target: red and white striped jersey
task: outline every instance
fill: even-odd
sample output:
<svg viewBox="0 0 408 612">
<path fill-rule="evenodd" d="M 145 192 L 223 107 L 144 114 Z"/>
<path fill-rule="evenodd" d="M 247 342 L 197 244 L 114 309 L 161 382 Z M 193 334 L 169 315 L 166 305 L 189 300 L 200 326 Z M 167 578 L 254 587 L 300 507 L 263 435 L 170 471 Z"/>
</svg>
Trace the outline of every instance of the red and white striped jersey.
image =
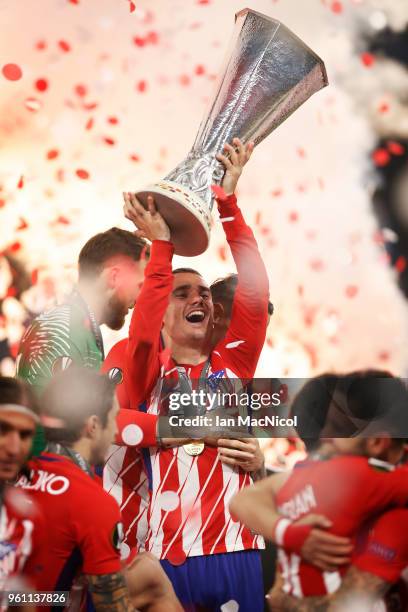
<svg viewBox="0 0 408 612">
<path fill-rule="evenodd" d="M 122 402 L 118 421 L 120 432 L 118 443 L 123 447 L 109 460 L 110 474 L 104 478 L 114 492 L 115 483 L 117 487 L 115 496 L 125 511 L 134 500 L 135 509 L 129 519 L 123 517 L 126 532 L 133 521 L 140 522 L 141 512 L 135 498 L 135 490 L 142 478 L 137 466 L 135 450 L 137 446 L 143 447 L 144 468 L 151 488 L 151 497 L 148 512 L 148 528 L 146 548 L 158 557 L 168 559 L 174 563 L 181 563 L 187 557 L 263 547 L 263 540 L 231 517 L 228 506 L 233 495 L 251 482 L 249 474 L 239 468 L 233 468 L 221 463 L 216 449 L 206 446 L 201 455 L 189 456 L 182 447 L 170 449 L 159 448 L 151 443 L 151 431 L 144 430 L 144 424 L 135 418 L 132 425 L 129 415 L 144 403 L 147 411 L 144 417 L 156 417 L 160 413 L 159 392 L 163 378 L 172 375 L 175 364 L 166 350 L 162 350 L 160 344 L 160 330 L 173 284 L 172 265 L 173 245 L 165 241 L 153 241 L 150 260 L 145 271 L 145 280 L 132 315 L 128 342 L 124 344 L 123 387 L 126 391 L 126 401 Z M 252 232 L 243 219 L 234 195 L 219 205 L 220 216 L 229 220 L 223 225 L 237 268 L 239 281 L 234 300 L 231 323 L 226 336 L 211 353 L 209 375 L 215 380 L 253 377 L 266 334 L 268 295 L 268 278 Z M 205 362 L 193 367 L 183 364 L 189 377 L 198 381 Z M 121 420 L 121 412 L 126 412 L 128 421 Z M 110 360 L 109 367 L 114 372 L 116 364 Z M 117 460 L 116 468 L 110 467 Z"/>
</svg>

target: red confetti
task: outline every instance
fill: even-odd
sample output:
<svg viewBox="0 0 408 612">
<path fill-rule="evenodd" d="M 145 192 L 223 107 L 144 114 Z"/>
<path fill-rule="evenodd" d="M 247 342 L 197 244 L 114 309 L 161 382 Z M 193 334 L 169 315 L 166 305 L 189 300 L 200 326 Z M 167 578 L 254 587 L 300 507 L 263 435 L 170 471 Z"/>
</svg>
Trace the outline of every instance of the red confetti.
<svg viewBox="0 0 408 612">
<path fill-rule="evenodd" d="M 343 7 L 342 2 L 338 1 L 334 1 L 331 3 L 331 7 L 330 7 L 333 13 L 337 14 L 341 14 L 343 11 Z"/>
<path fill-rule="evenodd" d="M 92 128 L 94 124 L 94 119 L 92 118 L 90 118 L 87 122 L 85 126 L 85 129 L 88 130 L 92 129 Z"/>
<path fill-rule="evenodd" d="M 205 67 L 202 65 L 200 64 L 195 67 L 195 74 L 199 76 L 205 74 Z"/>
<path fill-rule="evenodd" d="M 135 11 L 136 7 L 137 6 L 133 3 L 135 2 L 130 1 L 129 3 L 130 13 L 133 13 Z"/>
<path fill-rule="evenodd" d="M 390 154 L 386 149 L 382 148 L 377 148 L 372 154 L 372 158 L 375 164 L 376 165 L 381 167 L 385 166 L 389 163 L 390 159 Z"/>
<path fill-rule="evenodd" d="M 271 195 L 274 197 L 279 197 L 283 194 L 283 190 L 281 189 L 277 189 L 273 191 L 272 190 Z"/>
<path fill-rule="evenodd" d="M 18 65 L 13 63 L 10 63 L 3 66 L 2 71 L 3 75 L 7 80 L 14 81 L 21 79 L 22 75 L 23 74 L 21 69 Z"/>
<path fill-rule="evenodd" d="M 298 285 L 297 290 L 299 296 L 302 297 L 304 293 L 304 289 L 303 285 Z"/>
<path fill-rule="evenodd" d="M 67 41 L 63 40 L 59 40 L 58 43 L 59 48 L 63 51 L 65 52 L 69 52 L 71 50 L 71 46 L 70 45 Z"/>
<path fill-rule="evenodd" d="M 135 36 L 133 39 L 134 44 L 139 47 L 144 47 L 146 43 L 146 39 L 141 37 Z"/>
<path fill-rule="evenodd" d="M 76 175 L 81 179 L 85 180 L 89 178 L 90 175 L 89 175 L 88 171 L 87 171 L 83 169 L 77 169 L 76 171 Z"/>
<path fill-rule="evenodd" d="M 142 80 L 138 82 L 136 86 L 137 90 L 142 93 L 146 91 L 147 87 L 147 82 L 144 80 Z"/>
<path fill-rule="evenodd" d="M 0 199 L 0 208 L 3 208 L 5 206 L 6 202 L 4 199 Z"/>
<path fill-rule="evenodd" d="M 346 287 L 345 293 L 348 298 L 353 298 L 357 295 L 358 291 L 358 287 L 355 285 L 350 285 Z"/>
<path fill-rule="evenodd" d="M 390 357 L 390 355 L 389 351 L 385 350 L 378 352 L 378 359 L 381 361 L 388 361 Z"/>
<path fill-rule="evenodd" d="M 136 154 L 132 154 L 129 156 L 131 161 L 138 162 L 140 161 L 140 157 Z"/>
<path fill-rule="evenodd" d="M 56 149 L 52 149 L 48 151 L 46 155 L 47 159 L 50 160 L 56 159 L 59 155 L 59 151 Z"/>
<path fill-rule="evenodd" d="M 289 215 L 289 221 L 292 222 L 297 222 L 299 217 L 298 213 L 295 211 L 291 211 Z"/>
<path fill-rule="evenodd" d="M 46 79 L 40 78 L 41 79 L 37 79 L 35 83 L 35 86 L 38 91 L 43 92 L 47 90 L 48 88 L 48 83 Z"/>
<path fill-rule="evenodd" d="M 39 271 L 37 268 L 33 270 L 32 269 L 31 276 L 31 281 L 32 285 L 36 285 L 38 281 Z"/>
<path fill-rule="evenodd" d="M 153 31 L 149 31 L 145 39 L 147 43 L 149 43 L 155 45 L 158 43 L 159 39 L 157 32 Z"/>
<path fill-rule="evenodd" d="M 406 258 L 403 256 L 399 256 L 396 261 L 395 264 L 395 269 L 396 269 L 398 273 L 402 273 L 406 268 L 407 264 Z"/>
<path fill-rule="evenodd" d="M 16 287 L 12 286 L 11 286 L 7 289 L 6 296 L 7 297 L 14 297 L 17 295 L 17 291 Z"/>
<path fill-rule="evenodd" d="M 36 43 L 35 48 L 40 51 L 45 50 L 47 48 L 47 44 L 46 41 L 42 40 L 41 40 Z"/>
<path fill-rule="evenodd" d="M 374 64 L 375 60 L 375 58 L 373 54 L 366 52 L 365 52 L 361 54 L 361 60 L 364 66 L 369 67 L 370 67 Z"/>
<path fill-rule="evenodd" d="M 210 3 L 210 0 L 197 0 L 197 4 L 204 5 L 206 5 Z"/>
<path fill-rule="evenodd" d="M 324 268 L 324 262 L 320 259 L 310 260 L 310 266 L 313 271 L 319 272 L 323 270 Z"/>
<path fill-rule="evenodd" d="M 79 0 L 69 0 L 70 3 L 73 4 L 77 5 L 79 4 Z"/>
<path fill-rule="evenodd" d="M 41 109 L 42 105 L 41 101 L 34 97 L 28 97 L 27 99 L 26 97 L 24 104 L 27 109 L 31 112 L 36 112 Z"/>
<path fill-rule="evenodd" d="M 116 125 L 120 122 L 119 121 L 116 116 L 111 116 L 107 118 L 108 123 L 112 125 Z"/>
<path fill-rule="evenodd" d="M 62 215 L 61 214 L 58 218 L 57 216 L 56 223 L 58 223 L 64 225 L 70 225 L 71 222 L 70 221 L 68 218 Z"/>
<path fill-rule="evenodd" d="M 220 246 L 218 249 L 218 254 L 221 261 L 226 261 L 227 257 L 226 254 L 226 250 L 224 246 Z"/>
<path fill-rule="evenodd" d="M 378 108 L 378 112 L 382 114 L 383 114 L 387 113 L 390 109 L 390 107 L 389 103 L 385 102 L 383 102 L 379 104 Z"/>
<path fill-rule="evenodd" d="M 400 156 L 404 154 L 405 152 L 405 148 L 401 143 L 394 141 L 388 141 L 387 143 L 387 147 L 389 152 L 394 155 Z"/>
<path fill-rule="evenodd" d="M 16 252 L 20 250 L 21 248 L 21 243 L 18 241 L 16 241 L 9 246 L 9 250 L 12 252 Z"/>
<path fill-rule="evenodd" d="M 306 154 L 305 150 L 301 147 L 300 146 L 297 150 L 298 156 L 303 159 L 306 158 Z"/>
<path fill-rule="evenodd" d="M 28 224 L 25 220 L 24 218 L 20 217 L 20 222 L 17 228 L 17 231 L 20 231 L 28 228 Z"/>
<path fill-rule="evenodd" d="M 85 85 L 81 84 L 77 84 L 74 89 L 76 94 L 80 97 L 85 97 L 87 94 L 87 89 Z"/>
<path fill-rule="evenodd" d="M 182 86 L 187 86 L 190 84 L 191 80 L 189 76 L 185 74 L 181 75 L 180 74 L 179 81 Z"/>
<path fill-rule="evenodd" d="M 261 211 L 258 211 L 256 212 L 255 223 L 258 227 L 259 226 L 261 221 Z"/>
<path fill-rule="evenodd" d="M 221 186 L 217 185 L 213 184 L 215 185 L 211 185 L 211 189 L 214 194 L 215 198 L 221 201 L 226 201 L 228 197 L 224 190 Z"/>
<path fill-rule="evenodd" d="M 22 189 L 24 186 L 24 178 L 25 177 L 21 176 L 18 182 L 17 187 L 18 189 Z"/>
<path fill-rule="evenodd" d="M 108 137 L 104 137 L 103 139 L 106 144 L 111 146 L 115 145 L 115 140 L 112 138 Z"/>
</svg>

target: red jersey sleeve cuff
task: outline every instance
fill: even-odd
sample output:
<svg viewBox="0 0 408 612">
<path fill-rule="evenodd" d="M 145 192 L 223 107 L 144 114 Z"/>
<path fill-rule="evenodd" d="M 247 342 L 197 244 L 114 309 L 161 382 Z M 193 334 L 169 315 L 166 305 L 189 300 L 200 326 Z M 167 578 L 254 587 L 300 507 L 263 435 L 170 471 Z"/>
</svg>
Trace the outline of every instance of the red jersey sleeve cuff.
<svg viewBox="0 0 408 612">
<path fill-rule="evenodd" d="M 116 438 L 116 443 L 122 446 L 125 445 L 131 447 L 140 447 L 144 448 L 157 445 L 157 415 L 148 414 L 132 409 L 121 409 L 118 414 L 117 421 L 119 432 Z"/>
<path fill-rule="evenodd" d="M 174 253 L 174 246 L 172 242 L 163 240 L 153 240 L 151 247 L 151 260 L 154 256 L 155 260 L 157 258 L 162 259 L 167 261 L 171 261 Z"/>
<path fill-rule="evenodd" d="M 237 203 L 237 199 L 235 194 L 231 194 L 224 199 L 217 199 L 218 210 L 221 217 L 231 216 L 239 210 Z"/>
</svg>

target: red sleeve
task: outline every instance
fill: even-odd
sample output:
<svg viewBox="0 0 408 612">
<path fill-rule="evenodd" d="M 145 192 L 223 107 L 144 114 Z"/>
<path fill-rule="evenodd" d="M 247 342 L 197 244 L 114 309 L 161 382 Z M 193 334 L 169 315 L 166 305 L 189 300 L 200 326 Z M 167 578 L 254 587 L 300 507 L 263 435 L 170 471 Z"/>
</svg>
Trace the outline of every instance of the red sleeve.
<svg viewBox="0 0 408 612">
<path fill-rule="evenodd" d="M 231 195 L 224 201 L 218 201 L 218 208 L 228 243 L 237 268 L 238 276 L 238 284 L 234 299 L 231 322 L 226 336 L 217 346 L 215 350 L 222 351 L 225 360 L 237 374 L 244 378 L 252 378 L 255 372 L 259 357 L 265 340 L 268 314 L 269 287 L 268 276 L 252 231 L 246 223 L 238 206 L 235 195 Z"/>
<path fill-rule="evenodd" d="M 101 488 L 98 496 L 96 493 L 97 489 L 93 487 L 91 504 L 88 494 L 82 498 L 85 503 L 78 505 L 78 514 L 74 518 L 78 544 L 83 560 L 83 574 L 98 575 L 119 572 L 121 568 L 120 555 L 120 546 L 123 535 L 123 530 L 119 507 L 114 498 Z"/>
<path fill-rule="evenodd" d="M 364 495 L 360 495 L 360 502 L 362 506 L 367 512 L 369 516 L 373 516 L 373 511 L 377 510 L 379 512 L 391 506 L 404 506 L 408 504 L 408 469 L 405 467 L 400 467 L 390 472 L 378 471 L 375 466 L 367 462 L 369 469 L 365 478 L 362 483 L 362 489 L 360 489 L 360 493 L 364 491 Z"/>
<path fill-rule="evenodd" d="M 354 566 L 363 571 L 371 573 L 383 579 L 388 582 L 393 583 L 398 580 L 402 572 L 408 565 L 408 509 L 396 509 L 387 512 L 378 519 L 374 524 L 369 534 L 363 550 L 355 555 L 352 562 Z"/>
<path fill-rule="evenodd" d="M 160 348 L 160 333 L 165 312 L 167 308 L 173 283 L 172 267 L 171 267 L 174 248 L 171 242 L 157 240 L 152 243 L 150 260 L 145 270 L 145 277 L 142 289 L 135 306 L 132 316 L 129 331 L 129 338 L 126 353 L 124 375 L 125 384 L 131 406 L 136 407 L 145 401 L 155 384 L 160 372 L 159 352 Z"/>
<path fill-rule="evenodd" d="M 129 397 L 127 391 L 128 387 L 125 382 L 126 373 L 125 362 L 128 339 L 123 339 L 113 346 L 106 358 L 102 366 L 102 372 L 106 373 L 110 373 L 111 378 L 116 382 L 116 392 L 120 408 L 117 419 L 118 429 L 118 434 L 115 442 L 119 445 L 124 445 L 129 444 L 129 437 L 122 438 L 123 430 L 128 426 L 136 425 L 142 430 L 143 436 L 140 441 L 132 446 L 148 447 L 156 445 L 157 437 L 156 427 L 158 418 L 156 415 L 148 414 L 139 411 L 137 406 L 130 406 Z"/>
</svg>

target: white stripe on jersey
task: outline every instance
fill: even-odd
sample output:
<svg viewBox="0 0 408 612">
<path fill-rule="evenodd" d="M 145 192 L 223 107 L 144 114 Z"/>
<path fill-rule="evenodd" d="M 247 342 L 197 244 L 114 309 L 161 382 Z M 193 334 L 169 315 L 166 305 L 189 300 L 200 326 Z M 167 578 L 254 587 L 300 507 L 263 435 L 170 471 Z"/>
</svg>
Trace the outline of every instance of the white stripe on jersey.
<svg viewBox="0 0 408 612">
<path fill-rule="evenodd" d="M 200 484 L 198 468 L 198 456 L 190 456 L 180 447 L 178 454 L 178 469 L 180 482 L 186 483 L 181 492 L 180 499 L 183 529 L 182 534 L 184 551 L 190 550 L 194 542 L 194 550 L 196 555 L 202 555 L 203 553 L 201 536 L 194 539 L 194 537 L 199 531 L 202 519 L 201 516 L 201 500 L 199 497 Z M 197 499 L 196 503 L 191 504 L 193 499 Z"/>
<path fill-rule="evenodd" d="M 341 577 L 339 571 L 335 571 L 331 572 L 323 572 L 323 578 L 326 589 L 329 594 L 333 593 L 340 587 L 341 581 Z"/>
</svg>

